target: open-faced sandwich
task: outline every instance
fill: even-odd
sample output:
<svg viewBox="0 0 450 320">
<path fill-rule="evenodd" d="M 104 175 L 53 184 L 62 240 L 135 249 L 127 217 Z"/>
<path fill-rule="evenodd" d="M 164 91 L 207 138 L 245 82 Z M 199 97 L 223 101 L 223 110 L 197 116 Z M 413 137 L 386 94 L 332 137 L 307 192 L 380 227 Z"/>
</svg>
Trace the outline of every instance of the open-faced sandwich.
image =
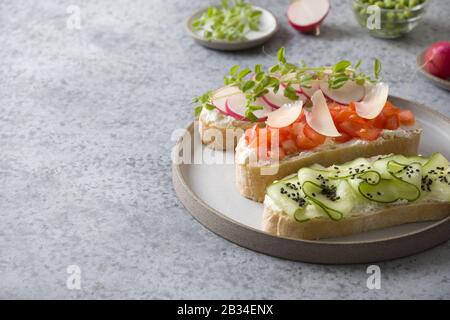
<svg viewBox="0 0 450 320">
<path fill-rule="evenodd" d="M 335 65 L 316 68 L 304 66 L 298 66 L 285 62 L 283 51 L 279 56 L 279 63 L 263 75 L 272 80 L 279 88 L 267 85 L 264 97 L 266 101 L 276 101 L 273 97 L 277 97 L 278 109 L 266 114 L 266 121 L 255 124 L 241 137 L 236 148 L 236 183 L 241 195 L 259 202 L 263 201 L 267 186 L 271 183 L 312 164 L 329 165 L 343 163 L 359 157 L 371 157 L 379 154 L 400 153 L 404 155 L 417 155 L 421 132 L 411 111 L 399 109 L 388 101 L 389 86 L 379 80 L 380 62 L 375 62 L 375 76 L 371 78 L 358 71 L 360 63 L 353 66 L 347 61 L 341 61 Z M 253 94 L 246 94 L 248 100 Z M 239 103 L 245 105 L 245 99 Z"/>
<path fill-rule="evenodd" d="M 449 163 L 445 157 L 437 153 L 428 158 L 420 156 L 387 155 L 368 158 L 359 158 L 345 164 L 326 167 L 318 165 L 302 168 L 296 173 L 273 183 L 268 187 L 264 202 L 263 230 L 275 235 L 301 239 L 318 239 L 348 235 L 413 222 L 438 220 L 450 215 L 450 172 Z"/>
</svg>

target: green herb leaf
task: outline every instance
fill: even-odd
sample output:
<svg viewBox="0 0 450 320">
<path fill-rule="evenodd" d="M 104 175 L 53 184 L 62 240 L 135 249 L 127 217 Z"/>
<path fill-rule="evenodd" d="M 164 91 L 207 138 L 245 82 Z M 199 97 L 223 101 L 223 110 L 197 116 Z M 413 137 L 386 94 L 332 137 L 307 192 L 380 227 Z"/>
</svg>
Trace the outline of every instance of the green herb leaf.
<svg viewBox="0 0 450 320">
<path fill-rule="evenodd" d="M 205 106 L 207 110 L 211 110 L 215 109 L 215 106 L 209 103 L 207 103 L 203 106 Z"/>
<path fill-rule="evenodd" d="M 280 67 L 279 65 L 276 65 L 272 66 L 269 70 L 270 73 L 274 73 L 278 71 Z"/>
<path fill-rule="evenodd" d="M 251 70 L 248 68 L 245 69 L 239 72 L 238 76 L 237 77 L 238 80 L 240 80 L 244 78 L 246 76 L 251 73 Z"/>
<path fill-rule="evenodd" d="M 249 90 L 255 86 L 255 81 L 251 80 L 250 80 L 246 82 L 244 82 L 244 84 L 241 90 L 244 92 L 248 91 Z"/>
<path fill-rule="evenodd" d="M 264 67 L 260 64 L 256 64 L 254 68 L 255 75 L 256 74 L 258 74 L 262 72 L 263 68 Z"/>
<path fill-rule="evenodd" d="M 355 80 L 356 84 L 360 85 L 364 85 L 365 83 L 365 79 L 361 78 Z"/>
<path fill-rule="evenodd" d="M 195 115 L 195 117 L 198 117 L 200 114 L 202 110 L 202 106 L 200 105 L 201 106 L 197 106 L 194 111 Z"/>
<path fill-rule="evenodd" d="M 295 101 L 299 99 L 296 93 L 295 89 L 290 86 L 287 86 L 284 91 L 284 96 L 290 99 L 291 100 Z"/>
<path fill-rule="evenodd" d="M 245 116 L 249 121 L 254 122 L 258 121 L 258 118 L 254 115 L 253 111 L 250 110 L 250 108 L 247 108 L 244 115 L 245 115 Z"/>
<path fill-rule="evenodd" d="M 258 72 L 260 73 L 256 73 L 255 78 L 256 81 L 260 81 L 264 78 L 265 74 L 264 72 Z"/>
<path fill-rule="evenodd" d="M 344 60 L 339 62 L 333 66 L 333 70 L 335 73 L 339 73 L 345 71 L 350 65 L 351 67 L 351 62 L 346 60 Z"/>
<path fill-rule="evenodd" d="M 376 79 L 380 79 L 379 78 L 381 71 L 381 63 L 379 59 L 375 59 L 374 66 L 374 74 Z"/>
<path fill-rule="evenodd" d="M 278 50 L 277 57 L 278 61 L 284 64 L 286 63 L 285 54 L 285 49 L 286 48 L 282 47 Z"/>
<path fill-rule="evenodd" d="M 239 69 L 240 69 L 240 65 L 236 65 L 234 66 L 230 69 L 229 74 L 233 76 L 233 74 L 234 76 Z"/>
</svg>

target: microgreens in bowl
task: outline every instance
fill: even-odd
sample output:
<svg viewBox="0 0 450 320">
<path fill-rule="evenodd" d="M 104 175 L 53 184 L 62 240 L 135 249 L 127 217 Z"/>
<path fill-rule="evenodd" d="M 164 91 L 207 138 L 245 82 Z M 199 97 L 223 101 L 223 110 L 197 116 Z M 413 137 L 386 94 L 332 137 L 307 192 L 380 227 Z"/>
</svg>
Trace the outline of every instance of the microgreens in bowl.
<svg viewBox="0 0 450 320">
<path fill-rule="evenodd" d="M 194 30 L 203 32 L 203 37 L 207 40 L 241 41 L 246 39 L 246 35 L 251 31 L 258 31 L 259 29 L 262 11 L 254 9 L 253 5 L 242 0 L 233 0 L 231 3 L 227 0 L 221 0 L 221 6 L 215 7 L 209 7 L 199 18 L 194 21 L 192 26 Z"/>
<path fill-rule="evenodd" d="M 340 61 L 333 65 L 318 67 L 312 67 L 303 62 L 296 64 L 287 61 L 285 55 L 285 50 L 282 46 L 277 53 L 277 63 L 266 70 L 261 64 L 255 65 L 253 69 L 247 68 L 242 68 L 238 65 L 233 66 L 224 78 L 224 84 L 227 86 L 236 86 L 246 95 L 247 101 L 245 116 L 249 121 L 258 121 L 257 117 L 252 113 L 257 110 L 264 108 L 256 103 L 257 99 L 271 91 L 277 93 L 280 87 L 284 86 L 284 96 L 293 101 L 297 101 L 299 97 L 293 85 L 298 85 L 302 88 L 311 88 L 312 82 L 318 80 L 326 80 L 330 89 L 338 89 L 342 87 L 349 81 L 353 81 L 358 85 L 374 84 L 380 81 L 381 62 L 375 58 L 373 76 L 368 75 L 360 70 L 362 63 L 361 59 L 354 64 L 347 60 Z M 203 108 L 210 110 L 215 108 L 212 102 L 212 97 L 213 91 L 209 91 L 204 94 L 192 100 L 198 104 L 194 111 L 198 116 Z"/>
</svg>

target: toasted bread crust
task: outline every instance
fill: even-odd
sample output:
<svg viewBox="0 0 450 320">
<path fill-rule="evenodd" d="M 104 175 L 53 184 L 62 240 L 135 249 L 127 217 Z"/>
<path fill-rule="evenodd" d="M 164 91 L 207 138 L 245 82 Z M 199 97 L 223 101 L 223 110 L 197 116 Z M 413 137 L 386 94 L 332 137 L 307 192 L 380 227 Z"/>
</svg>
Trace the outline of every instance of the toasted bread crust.
<svg viewBox="0 0 450 320">
<path fill-rule="evenodd" d="M 260 165 L 257 163 L 250 163 L 240 164 L 237 160 L 235 166 L 236 184 L 241 195 L 261 203 L 264 199 L 266 188 L 274 181 L 285 177 L 297 171 L 301 168 L 316 164 L 327 166 L 344 163 L 359 157 L 371 157 L 379 155 L 394 153 L 408 156 L 417 155 L 420 140 L 421 130 L 412 130 L 407 137 L 384 138 L 363 144 L 359 144 L 347 146 L 336 145 L 336 147 L 316 152 L 300 157 L 295 157 L 280 161 L 278 165 Z M 236 160 L 239 156 L 239 148 L 236 151 Z M 266 174 L 271 171 L 268 169 L 273 169 L 274 174 Z"/>
<path fill-rule="evenodd" d="M 234 150 L 238 141 L 244 133 L 247 128 L 251 127 L 254 123 L 240 121 L 235 125 L 226 127 L 218 126 L 212 122 L 206 122 L 200 118 L 199 121 L 199 132 L 201 139 L 202 143 L 206 145 L 210 148 L 216 150 Z"/>
<path fill-rule="evenodd" d="M 299 222 L 285 214 L 277 212 L 266 206 L 264 207 L 264 211 L 262 227 L 264 231 L 274 235 L 297 239 L 313 240 L 343 236 L 414 222 L 429 221 L 440 220 L 450 215 L 450 203 L 436 202 L 420 202 L 422 203 L 413 204 L 389 206 L 378 211 L 345 218 L 339 221 L 334 221 L 327 218 L 319 218 L 310 220 L 306 222 Z"/>
</svg>

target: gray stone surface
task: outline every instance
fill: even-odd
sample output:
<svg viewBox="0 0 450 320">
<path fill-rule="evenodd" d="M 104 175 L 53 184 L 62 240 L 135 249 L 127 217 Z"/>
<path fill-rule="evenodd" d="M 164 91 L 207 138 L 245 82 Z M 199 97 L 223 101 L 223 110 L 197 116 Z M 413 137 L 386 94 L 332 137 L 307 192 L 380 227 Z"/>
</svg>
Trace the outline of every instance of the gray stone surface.
<svg viewBox="0 0 450 320">
<path fill-rule="evenodd" d="M 193 118 L 190 100 L 193 96 L 220 84 L 224 71 L 233 64 L 252 65 L 258 61 L 267 64 L 273 60 L 259 49 L 238 53 L 222 53 L 205 49 L 195 44 L 186 35 L 183 24 L 186 17 L 208 1 L 141 0 L 113 1 L 31 1 L 20 0 L 0 2 L 0 256 L 0 298 L 276 298 L 362 298 L 450 298 L 450 242 L 413 257 L 382 263 L 382 290 L 366 289 L 366 265 L 340 266 L 322 266 L 285 261 L 250 251 L 223 240 L 194 221 L 175 196 L 172 188 L 169 155 L 173 143 L 170 139 L 173 130 L 186 125 Z M 450 6 L 446 0 L 434 0 L 422 24 L 409 36 L 401 40 L 387 41 L 371 38 L 358 27 L 352 15 L 350 1 L 332 1 L 333 9 L 323 26 L 322 35 L 318 38 L 298 34 L 287 25 L 285 11 L 288 1 L 254 1 L 258 4 L 272 10 L 280 20 L 282 30 L 264 47 L 267 53 L 274 54 L 281 45 L 286 46 L 289 56 L 316 64 L 329 63 L 345 58 L 353 60 L 379 58 L 384 62 L 384 74 L 391 85 L 393 94 L 425 103 L 450 116 L 449 93 L 435 87 L 413 71 L 416 53 L 431 42 L 448 38 L 450 29 Z M 82 290 L 73 291 L 66 289 L 66 267 L 73 264 L 80 266 L 82 273 Z M 71 4 L 81 7 L 81 30 L 66 29 L 67 7 Z"/>
</svg>

